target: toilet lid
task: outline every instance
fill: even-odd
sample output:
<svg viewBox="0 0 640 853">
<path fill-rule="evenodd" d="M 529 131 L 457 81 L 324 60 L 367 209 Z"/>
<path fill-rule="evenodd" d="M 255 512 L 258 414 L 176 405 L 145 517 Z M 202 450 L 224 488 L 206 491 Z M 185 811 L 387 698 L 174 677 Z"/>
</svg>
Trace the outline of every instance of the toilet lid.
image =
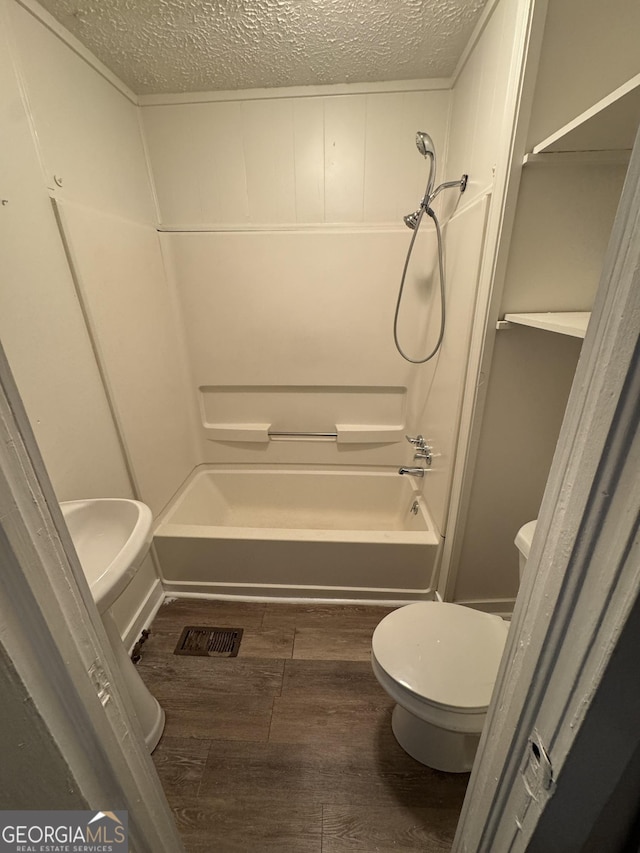
<svg viewBox="0 0 640 853">
<path fill-rule="evenodd" d="M 375 630 L 372 642 L 373 653 L 378 663 L 391 678 L 421 698 L 440 707 L 481 711 L 488 708 L 509 626 L 499 617 L 459 605 L 436 602 L 419 602 L 402 607 L 386 616 Z"/>
</svg>

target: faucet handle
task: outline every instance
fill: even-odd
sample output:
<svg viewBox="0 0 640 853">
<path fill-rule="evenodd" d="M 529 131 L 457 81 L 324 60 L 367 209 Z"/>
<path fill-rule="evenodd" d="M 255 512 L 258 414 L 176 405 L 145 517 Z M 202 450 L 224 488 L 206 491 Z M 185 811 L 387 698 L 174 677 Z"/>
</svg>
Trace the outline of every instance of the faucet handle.
<svg viewBox="0 0 640 853">
<path fill-rule="evenodd" d="M 432 448 L 427 445 L 417 447 L 414 456 L 414 460 L 424 460 L 427 466 L 431 467 L 433 458 L 432 453 Z"/>
<path fill-rule="evenodd" d="M 415 437 L 412 437 L 408 435 L 405 435 L 406 440 L 411 444 L 421 449 L 425 448 L 425 438 L 420 434 Z"/>
</svg>

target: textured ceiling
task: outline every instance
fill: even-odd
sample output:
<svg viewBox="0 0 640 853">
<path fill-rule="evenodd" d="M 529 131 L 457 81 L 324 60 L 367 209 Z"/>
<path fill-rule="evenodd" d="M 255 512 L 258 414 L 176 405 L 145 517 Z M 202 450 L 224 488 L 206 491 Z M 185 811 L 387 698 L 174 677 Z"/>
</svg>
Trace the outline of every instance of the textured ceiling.
<svg viewBox="0 0 640 853">
<path fill-rule="evenodd" d="M 138 94 L 257 88 L 442 77 L 450 76 L 486 0 L 40 0 L 42 5 Z"/>
</svg>

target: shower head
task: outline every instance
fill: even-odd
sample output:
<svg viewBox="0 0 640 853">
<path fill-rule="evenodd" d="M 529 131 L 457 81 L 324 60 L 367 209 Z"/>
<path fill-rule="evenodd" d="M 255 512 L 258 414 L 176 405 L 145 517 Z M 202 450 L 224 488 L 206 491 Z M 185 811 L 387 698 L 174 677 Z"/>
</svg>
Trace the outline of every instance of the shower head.
<svg viewBox="0 0 640 853">
<path fill-rule="evenodd" d="M 428 133 L 420 131 L 416 132 L 416 145 L 420 153 L 426 158 L 430 158 L 430 167 L 428 180 L 424 196 L 420 204 L 419 209 L 403 217 L 403 221 L 411 230 L 415 230 L 419 223 L 421 216 L 425 211 L 429 212 L 429 206 L 435 178 L 436 168 L 436 160 L 435 147 L 432 139 Z"/>
<path fill-rule="evenodd" d="M 419 208 L 419 209 L 403 217 L 403 220 L 406 226 L 412 230 L 416 229 L 418 222 L 423 211 L 423 208 Z"/>
<path fill-rule="evenodd" d="M 432 139 L 428 133 L 419 130 L 416 134 L 416 146 L 421 154 L 426 158 L 430 158 L 430 170 L 427 185 L 422 203 L 424 207 L 428 206 L 435 179 L 436 169 L 436 161 L 435 146 Z"/>
<path fill-rule="evenodd" d="M 432 139 L 426 132 L 418 131 L 416 134 L 416 145 L 419 151 L 424 157 L 431 156 L 435 162 L 435 147 Z"/>
</svg>

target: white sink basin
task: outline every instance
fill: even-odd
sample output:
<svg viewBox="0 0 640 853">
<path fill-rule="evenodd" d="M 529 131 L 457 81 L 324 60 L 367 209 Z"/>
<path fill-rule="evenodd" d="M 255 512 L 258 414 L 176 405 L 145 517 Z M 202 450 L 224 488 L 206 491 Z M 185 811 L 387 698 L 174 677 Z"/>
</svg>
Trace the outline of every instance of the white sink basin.
<svg viewBox="0 0 640 853">
<path fill-rule="evenodd" d="M 138 720 L 148 749 L 152 752 L 161 737 L 165 722 L 165 712 L 146 687 L 132 663 L 112 614 L 109 609 L 134 576 L 151 545 L 152 512 L 144 503 L 128 499 L 105 498 L 64 502 L 60 504 L 65 521 L 101 617 L 131 702 L 130 710 Z"/>
<path fill-rule="evenodd" d="M 60 504 L 72 540 L 99 611 L 103 613 L 112 605 L 128 584 L 138 569 L 150 546 L 151 541 L 152 511 L 143 503 L 134 500 L 115 498 L 101 498 L 66 502 Z"/>
</svg>

